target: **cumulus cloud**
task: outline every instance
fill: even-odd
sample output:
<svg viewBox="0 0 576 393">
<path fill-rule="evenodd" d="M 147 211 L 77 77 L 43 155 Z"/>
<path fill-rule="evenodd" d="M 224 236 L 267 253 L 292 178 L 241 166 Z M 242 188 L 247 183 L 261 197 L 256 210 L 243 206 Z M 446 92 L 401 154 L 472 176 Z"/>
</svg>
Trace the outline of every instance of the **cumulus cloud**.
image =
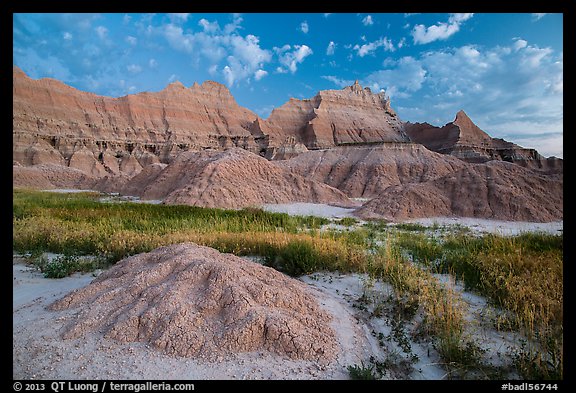
<svg viewBox="0 0 576 393">
<path fill-rule="evenodd" d="M 361 46 L 357 44 L 352 48 L 357 51 L 357 55 L 361 57 L 374 53 L 378 48 L 383 47 L 385 51 L 393 52 L 395 49 L 393 44 L 391 40 L 386 37 L 381 38 L 373 42 L 361 45 Z"/>
<path fill-rule="evenodd" d="M 203 18 L 197 23 L 204 30 L 200 32 L 185 32 L 181 27 L 171 23 L 163 26 L 162 34 L 172 48 L 190 54 L 197 63 L 203 58 L 208 59 L 212 66 L 225 58 L 226 64 L 222 69 L 222 75 L 229 88 L 241 81 L 246 80 L 252 76 L 256 76 L 256 72 L 261 69 L 263 65 L 270 62 L 272 58 L 272 52 L 260 47 L 259 38 L 251 34 L 244 36 L 240 35 L 236 32 L 242 19 L 239 15 L 234 15 L 232 23 L 225 25 L 224 30 L 220 28 L 217 22 L 211 22 Z M 258 80 L 265 75 L 258 73 L 259 77 L 254 79 Z"/>
<path fill-rule="evenodd" d="M 362 22 L 364 26 L 369 26 L 374 24 L 373 20 L 371 15 L 368 15 L 362 19 Z"/>
<path fill-rule="evenodd" d="M 411 93 L 421 89 L 426 78 L 427 73 L 422 63 L 409 55 L 398 60 L 392 68 L 377 71 L 370 74 L 365 78 L 366 84 L 376 91 L 385 90 L 390 97 L 409 97 Z"/>
<path fill-rule="evenodd" d="M 254 77 L 256 81 L 258 81 L 262 79 L 264 77 L 268 75 L 268 72 L 264 70 L 260 69 L 259 69 L 255 72 Z"/>
<path fill-rule="evenodd" d="M 303 63 L 304 59 L 309 56 L 313 54 L 312 49 L 306 45 L 295 45 L 292 47 L 287 44 L 280 48 L 274 46 L 274 51 L 277 53 L 280 64 L 285 65 L 291 73 L 295 73 L 297 70 L 297 65 Z"/>
<path fill-rule="evenodd" d="M 303 21 L 300 25 L 300 30 L 305 34 L 307 34 L 309 31 L 309 26 L 307 22 L 308 21 Z"/>
<path fill-rule="evenodd" d="M 474 13 L 455 13 L 450 15 L 448 22 L 439 22 L 435 25 L 429 26 L 427 27 L 421 24 L 413 26 L 412 34 L 413 40 L 415 44 L 426 44 L 434 41 L 447 39 L 460 30 L 460 25 L 464 22 L 472 17 Z"/>
<path fill-rule="evenodd" d="M 336 46 L 337 45 L 333 42 L 335 41 L 330 41 L 327 47 L 326 51 L 326 55 L 330 56 L 334 55 Z"/>
<path fill-rule="evenodd" d="M 521 133 L 526 141 L 530 138 L 541 139 L 543 144 L 553 141 L 542 135 L 533 135 L 544 131 L 562 133 L 563 126 L 563 59 L 561 54 L 555 54 L 552 49 L 539 47 L 517 38 L 507 46 L 484 47 L 471 45 L 424 52 L 419 57 L 405 57 L 398 59 L 387 59 L 384 63 L 385 67 L 368 75 L 364 80 L 365 84 L 375 90 L 382 88 L 395 99 L 397 112 L 404 120 L 434 122 L 439 126 L 451 121 L 458 110 L 464 109 L 480 127 L 495 137 L 502 137 L 517 143 L 515 139 Z M 557 151 L 561 152 L 561 145 L 556 144 Z"/>
<path fill-rule="evenodd" d="M 203 18 L 199 21 L 198 25 L 202 27 L 204 32 L 209 33 L 214 33 L 221 29 L 220 28 L 218 23 L 217 21 L 211 22 Z"/>
</svg>

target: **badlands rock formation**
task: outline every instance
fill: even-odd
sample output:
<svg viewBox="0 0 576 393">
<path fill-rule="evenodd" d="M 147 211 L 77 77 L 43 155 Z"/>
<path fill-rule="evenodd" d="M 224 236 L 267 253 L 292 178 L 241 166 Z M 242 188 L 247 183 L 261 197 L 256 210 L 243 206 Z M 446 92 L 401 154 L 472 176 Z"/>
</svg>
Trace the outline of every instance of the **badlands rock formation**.
<svg viewBox="0 0 576 393">
<path fill-rule="evenodd" d="M 209 81 L 187 88 L 177 81 L 158 93 L 142 93 L 116 98 L 103 97 L 80 91 L 53 79 L 32 80 L 15 66 L 13 73 L 13 152 L 14 160 L 26 166 L 43 163 L 54 163 L 82 169 L 95 176 L 123 173 L 134 175 L 147 165 L 156 162 L 168 163 L 182 151 L 210 148 L 220 149 L 237 146 L 256 152 L 262 149 L 263 134 L 252 134 L 250 130 L 257 115 L 238 105 L 226 87 L 218 83 Z"/>
<path fill-rule="evenodd" d="M 374 198 L 390 186 L 427 181 L 453 172 L 463 168 L 466 164 L 459 159 L 430 151 L 420 144 L 408 143 L 386 143 L 377 145 L 361 146 L 347 146 L 318 151 L 310 151 L 288 160 L 275 162 L 277 165 L 287 168 L 303 177 L 325 183 L 340 190 L 352 198 Z"/>
<path fill-rule="evenodd" d="M 382 191 L 379 196 L 364 204 L 356 213 L 362 218 L 383 218 L 391 220 L 401 220 L 411 218 L 434 217 L 449 217 L 454 216 L 504 220 L 546 222 L 563 220 L 563 175 L 551 175 L 531 170 L 512 163 L 494 160 L 484 164 L 468 164 L 463 168 L 438 178 L 422 182 L 415 182 L 390 187 Z"/>
<path fill-rule="evenodd" d="M 164 247 L 124 259 L 103 273 L 90 284 L 67 295 L 50 306 L 52 310 L 72 309 L 76 311 L 76 318 L 64 328 L 62 335 L 66 339 L 95 334 L 123 342 L 143 342 L 170 355 L 210 358 L 235 352 L 268 351 L 292 358 L 327 362 L 335 358 L 338 348 L 331 322 L 331 316 L 321 309 L 305 284 L 274 270 L 229 254 L 222 254 L 213 249 L 188 243 Z"/>
<path fill-rule="evenodd" d="M 527 149 L 502 139 L 491 137 L 472 122 L 465 112 L 461 110 L 456 115 L 455 120 L 442 127 L 436 127 L 426 123 L 406 123 L 405 131 L 413 142 L 422 144 L 433 151 L 454 156 L 471 163 L 481 163 L 493 160 L 501 160 L 516 163 L 523 166 L 555 172 L 562 172 L 562 160 L 552 157 L 547 159 L 543 157 L 534 149 Z"/>
<path fill-rule="evenodd" d="M 286 137 L 293 137 L 295 141 L 303 143 L 308 149 L 328 148 L 340 145 L 376 142 L 409 142 L 410 140 L 403 130 L 404 124 L 397 116 L 390 106 L 390 101 L 383 93 L 373 94 L 369 88 L 362 88 L 357 82 L 353 85 L 340 90 L 331 90 L 321 91 L 311 99 L 300 100 L 292 99 L 282 106 L 273 110 L 269 118 L 265 121 L 259 120 L 254 123 L 253 132 L 258 132 L 269 135 L 271 145 L 276 146 L 284 142 Z"/>
<path fill-rule="evenodd" d="M 140 196 L 145 199 L 161 199 L 170 204 L 183 204 L 207 207 L 238 208 L 273 203 L 308 202 L 319 203 L 328 203 L 341 206 L 350 206 L 355 205 L 342 192 L 323 183 L 305 178 L 280 167 L 262 157 L 239 148 L 234 148 L 223 152 L 207 151 L 181 153 L 170 165 L 155 164 L 131 179 L 121 190 L 123 194 Z"/>
<path fill-rule="evenodd" d="M 546 159 L 533 150 L 491 137 L 474 124 L 463 111 L 458 112 L 454 121 L 437 128 L 426 123 L 405 123 L 398 118 L 384 93 L 375 94 L 357 83 L 341 90 L 321 91 L 309 100 L 292 99 L 264 120 L 238 105 L 225 87 L 215 82 L 207 82 L 187 88 L 176 82 L 157 93 L 143 93 L 117 98 L 103 97 L 79 91 L 53 79 L 32 80 L 15 66 L 13 73 L 13 185 L 18 187 L 91 189 L 140 196 L 145 199 L 161 199 L 168 203 L 213 207 L 236 208 L 271 203 L 312 202 L 348 206 L 356 205 L 347 198 L 374 198 L 358 212 L 365 217 L 409 218 L 436 215 L 452 215 L 534 221 L 563 219 L 563 161 L 553 157 Z"/>
</svg>

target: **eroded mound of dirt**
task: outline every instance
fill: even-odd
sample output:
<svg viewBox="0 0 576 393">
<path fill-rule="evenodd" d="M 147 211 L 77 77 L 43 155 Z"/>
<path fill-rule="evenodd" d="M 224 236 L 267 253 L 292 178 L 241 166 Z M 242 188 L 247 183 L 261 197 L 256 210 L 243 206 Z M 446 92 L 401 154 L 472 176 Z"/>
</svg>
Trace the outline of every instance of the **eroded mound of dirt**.
<svg viewBox="0 0 576 393">
<path fill-rule="evenodd" d="M 207 358 L 226 353 L 266 350 L 297 359 L 328 361 L 336 357 L 338 348 L 330 322 L 332 317 L 322 310 L 304 284 L 277 271 L 229 254 L 223 254 L 213 249 L 188 243 L 157 248 L 151 252 L 126 258 L 102 274 L 89 285 L 73 292 L 48 306 L 50 310 L 78 309 L 77 314 L 64 328 L 63 338 L 76 338 L 95 333 L 123 342 L 145 342 L 170 355 Z"/>
</svg>

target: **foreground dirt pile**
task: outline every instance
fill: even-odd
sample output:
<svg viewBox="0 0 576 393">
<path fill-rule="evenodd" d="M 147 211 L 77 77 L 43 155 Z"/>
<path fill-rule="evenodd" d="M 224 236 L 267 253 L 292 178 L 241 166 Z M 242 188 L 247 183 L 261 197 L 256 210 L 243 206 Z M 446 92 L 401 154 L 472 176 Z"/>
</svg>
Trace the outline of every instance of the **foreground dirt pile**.
<svg viewBox="0 0 576 393">
<path fill-rule="evenodd" d="M 297 359 L 330 361 L 336 357 L 338 347 L 330 323 L 331 317 L 321 309 L 305 285 L 274 270 L 229 254 L 223 254 L 213 249 L 189 243 L 182 243 L 126 258 L 102 274 L 89 285 L 73 292 L 49 306 L 49 310 L 78 309 L 73 321 L 64 327 L 63 338 L 77 338 L 96 333 L 121 342 L 144 342 L 170 355 L 209 358 L 221 354 L 265 350 Z"/>
</svg>

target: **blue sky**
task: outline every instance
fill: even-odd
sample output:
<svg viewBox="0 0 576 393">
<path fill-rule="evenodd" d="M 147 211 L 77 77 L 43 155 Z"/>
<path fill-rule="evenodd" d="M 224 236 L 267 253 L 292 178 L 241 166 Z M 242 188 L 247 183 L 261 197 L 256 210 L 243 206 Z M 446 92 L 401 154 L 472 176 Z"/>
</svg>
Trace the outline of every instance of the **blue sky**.
<svg viewBox="0 0 576 393">
<path fill-rule="evenodd" d="M 13 15 L 13 62 L 33 78 L 53 77 L 84 91 L 115 97 L 146 91 L 161 91 L 168 83 L 178 80 L 186 86 L 212 79 L 227 85 L 238 102 L 264 118 L 290 98 L 312 98 L 319 90 L 340 89 L 357 80 L 377 93 L 383 88 L 391 98 L 392 106 L 403 121 L 426 122 L 439 126 L 453 120 L 457 111 L 463 109 L 476 124 L 491 135 L 537 149 L 542 155 L 563 157 L 563 14 L 500 13 L 418 14 L 294 13 L 194 14 L 99 14 L 27 13 Z"/>
</svg>

